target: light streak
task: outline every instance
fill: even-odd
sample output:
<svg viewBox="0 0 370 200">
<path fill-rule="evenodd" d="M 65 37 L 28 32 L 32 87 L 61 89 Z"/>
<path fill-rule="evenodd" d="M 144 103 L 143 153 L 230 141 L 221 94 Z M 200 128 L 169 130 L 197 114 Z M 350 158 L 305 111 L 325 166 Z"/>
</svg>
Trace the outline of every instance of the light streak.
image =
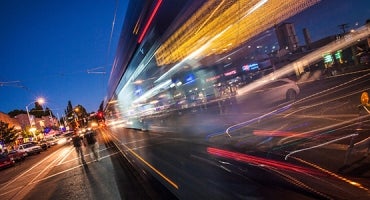
<svg viewBox="0 0 370 200">
<path fill-rule="evenodd" d="M 247 121 L 236 124 L 231 126 L 226 129 L 225 133 L 231 138 L 231 136 L 230 131 L 235 128 L 238 128 L 234 130 L 237 130 L 246 126 L 254 122 L 262 119 L 266 117 L 271 116 L 271 115 L 280 113 L 290 108 L 291 106 L 291 104 L 289 104 L 281 108 L 279 108 L 270 112 L 260 116 Z"/>
<path fill-rule="evenodd" d="M 234 160 L 244 162 L 250 164 L 257 165 L 261 167 L 271 167 L 277 169 L 296 172 L 304 174 L 320 175 L 324 175 L 321 172 L 311 169 L 296 165 L 284 162 L 268 159 L 258 157 L 231 151 L 209 147 L 208 146 L 207 151 L 209 154 L 225 158 L 233 159 Z"/>
<path fill-rule="evenodd" d="M 142 33 L 141 34 L 138 40 L 138 43 L 141 43 L 149 27 L 149 26 L 152 22 L 152 21 L 158 10 L 158 9 L 162 2 L 162 0 L 158 0 L 153 11 L 150 16 L 150 17 L 145 26 Z"/>
<path fill-rule="evenodd" d="M 289 136 L 294 137 L 306 137 L 309 135 L 302 136 L 300 133 L 296 132 L 291 132 L 276 130 L 253 130 L 253 134 L 257 136 L 266 136 L 283 137 Z"/>
<path fill-rule="evenodd" d="M 358 134 L 353 134 L 349 135 L 335 139 L 318 145 L 312 146 L 310 147 L 297 150 L 291 152 L 285 156 L 285 160 L 287 160 L 290 155 L 300 152 L 313 149 L 327 145 L 335 142 L 338 141 L 348 138 L 358 136 Z"/>
<path fill-rule="evenodd" d="M 334 51 L 338 49 L 343 49 L 349 46 L 355 42 L 364 38 L 369 37 L 370 33 L 370 29 L 368 29 L 364 26 L 357 29 L 356 33 L 350 33 L 346 35 L 351 37 L 344 38 L 330 43 L 322 47 L 315 51 L 304 56 L 293 62 L 274 72 L 275 78 L 277 79 L 286 75 L 292 72 L 297 69 L 304 68 L 310 63 L 315 63 L 315 61 L 321 60 L 323 54 L 329 53 Z M 258 87 L 263 85 L 269 81 L 269 77 L 265 77 L 260 79 L 259 83 L 250 84 L 246 86 L 239 89 L 237 95 L 242 96 Z"/>
<path fill-rule="evenodd" d="M 172 80 L 168 80 L 166 81 L 162 83 L 161 83 L 148 91 L 134 101 L 133 100 L 133 104 L 139 103 L 143 101 L 145 101 L 149 98 L 156 95 L 157 94 L 162 90 L 160 89 L 167 89 L 167 87 L 169 87 L 172 82 L 170 81 Z"/>
<path fill-rule="evenodd" d="M 225 46 L 229 50 L 235 49 L 239 46 L 263 31 L 319 2 L 319 0 L 304 0 L 300 1 L 288 0 L 284 1 L 272 0 L 254 0 L 252 1 L 235 1 L 224 3 L 224 1 L 207 1 L 179 28 L 161 46 L 156 53 L 157 64 L 161 66 L 176 63 L 182 60 L 194 51 L 202 47 L 207 40 L 223 30 L 225 27 L 232 26 L 225 34 L 199 55 L 199 57 L 203 57 L 215 55 L 220 55 L 225 53 Z"/>
<path fill-rule="evenodd" d="M 336 178 L 345 182 L 349 183 L 349 184 L 366 191 L 369 191 L 369 189 L 361 185 L 360 183 L 353 181 L 350 180 L 337 174 L 332 172 L 317 165 L 304 160 L 296 157 L 292 157 L 295 159 L 301 162 L 316 168 L 317 169 L 322 171 Z"/>
</svg>

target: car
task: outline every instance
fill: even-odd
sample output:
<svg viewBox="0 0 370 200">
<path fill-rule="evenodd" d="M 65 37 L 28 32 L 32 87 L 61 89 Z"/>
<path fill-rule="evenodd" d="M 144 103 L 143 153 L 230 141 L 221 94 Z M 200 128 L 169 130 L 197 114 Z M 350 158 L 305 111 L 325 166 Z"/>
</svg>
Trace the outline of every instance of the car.
<svg viewBox="0 0 370 200">
<path fill-rule="evenodd" d="M 296 82 L 291 80 L 287 78 L 277 79 L 269 81 L 263 82 L 256 82 L 250 83 L 257 86 L 253 88 L 254 85 L 249 86 L 249 85 L 245 86 L 252 88 L 251 90 L 237 95 L 237 100 L 240 101 L 247 99 L 254 101 L 258 101 L 259 103 L 263 103 L 264 105 L 269 104 L 286 101 L 287 102 L 291 102 L 295 100 L 300 92 L 300 89 Z M 243 91 L 243 89 L 240 90 Z"/>
<path fill-rule="evenodd" d="M 286 79 L 277 79 L 270 82 L 264 85 L 259 89 L 263 94 L 264 98 L 272 102 L 283 101 L 283 100 L 290 101 L 294 101 L 297 97 L 297 96 L 300 92 L 300 90 L 297 84 L 293 81 L 289 79 L 285 78 Z"/>
<path fill-rule="evenodd" d="M 19 145 L 18 150 L 19 151 L 23 153 L 27 154 L 27 156 L 35 154 L 38 154 L 42 152 L 43 150 L 40 146 L 35 144 L 36 143 L 28 142 L 30 143 L 26 143 Z"/>
<path fill-rule="evenodd" d="M 4 154 L 0 154 L 0 169 L 8 168 L 9 167 L 14 166 L 14 162 L 15 164 L 14 160 L 11 159 L 8 155 Z"/>
<path fill-rule="evenodd" d="M 8 157 L 15 162 L 16 162 L 24 160 L 27 155 L 27 154 L 21 152 L 17 150 L 12 150 L 7 153 Z"/>
<path fill-rule="evenodd" d="M 72 131 L 68 131 L 70 132 L 67 132 L 63 134 L 60 135 L 58 139 L 58 144 L 64 145 L 68 145 L 71 144 L 72 138 L 74 134 L 74 132 Z"/>
<path fill-rule="evenodd" d="M 48 142 L 44 141 L 40 141 L 36 144 L 39 145 L 45 152 L 49 147 L 50 149 L 50 144 Z"/>
<path fill-rule="evenodd" d="M 44 139 L 50 146 L 53 146 L 58 144 L 58 139 L 55 137 L 48 137 Z"/>
</svg>

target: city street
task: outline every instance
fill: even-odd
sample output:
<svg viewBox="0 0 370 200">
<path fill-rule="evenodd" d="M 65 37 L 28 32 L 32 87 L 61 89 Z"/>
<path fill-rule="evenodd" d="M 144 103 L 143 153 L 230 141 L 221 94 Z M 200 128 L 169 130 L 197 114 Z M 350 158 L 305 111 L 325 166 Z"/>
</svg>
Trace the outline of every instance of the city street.
<svg viewBox="0 0 370 200">
<path fill-rule="evenodd" d="M 1 7 L 2 25 L 0 95 L 0 200 L 80 200 L 159 199 L 212 200 L 239 199 L 268 200 L 272 199 L 327 200 L 370 200 L 370 12 L 368 0 L 348 1 L 295 0 L 255 1 L 229 0 L 216 1 L 180 0 L 172 1 L 156 0 L 112 1 L 94 0 L 89 2 L 73 1 L 60 3 L 53 1 L 3 1 Z"/>
<path fill-rule="evenodd" d="M 55 146 L 38 155 L 27 157 L 25 161 L 16 164 L 16 166 L 6 169 L 0 171 L 0 199 L 58 199 L 153 199 L 161 197 L 172 199 L 172 194 L 170 193 L 154 179 L 150 176 L 140 177 L 134 168 L 129 166 L 120 153 L 110 142 L 105 140 L 99 134 L 100 152 L 101 160 L 97 162 L 92 161 L 87 151 L 85 151 L 85 165 L 76 157 L 76 153 L 73 146 L 68 144 Z"/>
<path fill-rule="evenodd" d="M 369 157 L 365 157 L 366 149 L 360 149 L 347 154 L 351 140 L 357 142 L 369 137 L 368 124 L 362 124 L 361 130 L 356 122 L 358 116 L 359 94 L 369 86 L 368 72 L 354 75 L 341 76 L 300 84 L 301 94 L 293 104 L 289 103 L 276 104 L 266 108 L 259 113 L 238 113 L 239 109 L 226 108 L 223 113 L 219 113 L 219 107 L 210 107 L 206 110 L 184 113 L 176 118 L 169 116 L 148 120 L 149 127 L 159 131 L 145 131 L 121 128 L 102 128 L 98 130 L 101 160 L 97 162 L 92 161 L 87 151 L 85 151 L 86 166 L 78 159 L 73 146 L 67 144 L 54 146 L 38 155 L 31 156 L 13 167 L 0 171 L 0 199 L 169 199 L 203 199 L 209 197 L 216 199 L 237 198 L 244 196 L 273 198 L 276 194 L 303 199 L 318 198 L 330 198 L 321 192 L 326 186 L 321 183 L 345 185 L 347 190 L 330 191 L 347 198 L 365 199 L 369 197 L 370 180 Z M 305 181 L 305 188 L 298 182 L 298 178 Z M 360 134 L 353 137 L 346 137 L 355 133 Z M 338 84 L 338 79 L 342 83 L 349 83 L 344 85 Z M 280 176 L 286 177 L 285 181 Z"/>
<path fill-rule="evenodd" d="M 366 155 L 367 147 L 349 152 L 350 143 L 354 144 L 369 137 L 369 117 L 359 118 L 359 107 L 361 92 L 369 90 L 369 71 L 354 73 L 343 74 L 314 81 L 300 83 L 301 92 L 297 100 L 293 103 L 283 103 L 266 106 L 254 104 L 253 109 L 260 112 L 247 112 L 250 107 L 243 112 L 239 112 L 251 104 L 228 105 L 220 111 L 220 107 L 216 106 L 203 109 L 175 112 L 166 115 L 154 116 L 145 120 L 150 129 L 159 131 L 155 134 L 116 128 L 112 132 L 117 143 L 126 144 L 119 147 L 124 151 L 128 151 L 134 158 L 139 156 L 154 163 L 158 170 L 172 177 L 171 182 L 160 177 L 158 178 L 180 198 L 193 198 L 211 196 L 219 196 L 218 191 L 228 188 L 221 193 L 229 197 L 262 195 L 257 190 L 249 191 L 236 187 L 229 186 L 224 179 L 231 178 L 244 188 L 251 188 L 250 179 L 244 180 L 245 176 L 260 183 L 264 181 L 265 172 L 246 173 L 253 171 L 253 167 L 244 165 L 239 155 L 232 164 L 229 157 L 225 156 L 231 152 L 214 153 L 216 149 L 209 149 L 215 147 L 224 150 L 230 150 L 255 156 L 259 159 L 272 159 L 267 162 L 275 162 L 292 163 L 322 172 L 324 177 L 329 177 L 331 184 L 347 184 L 347 190 L 331 191 L 345 198 L 355 197 L 361 199 L 369 198 L 369 159 Z M 320 192 L 325 186 L 318 183 L 311 177 L 309 188 L 316 195 L 321 196 Z M 268 191 L 277 192 L 269 188 L 263 192 L 268 196 Z M 223 175 L 218 174 L 218 170 L 224 171 Z M 274 170 L 283 170 L 278 168 L 274 165 Z M 145 168 L 152 168 L 144 164 Z M 254 173 L 259 174 L 255 178 Z"/>
</svg>

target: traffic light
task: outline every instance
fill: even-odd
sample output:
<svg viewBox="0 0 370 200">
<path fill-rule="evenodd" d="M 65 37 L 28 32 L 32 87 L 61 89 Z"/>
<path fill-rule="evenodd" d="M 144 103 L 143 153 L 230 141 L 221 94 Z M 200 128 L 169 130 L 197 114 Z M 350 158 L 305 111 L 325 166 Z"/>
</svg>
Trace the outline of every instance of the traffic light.
<svg viewBox="0 0 370 200">
<path fill-rule="evenodd" d="M 101 119 L 104 117 L 103 114 L 104 113 L 99 111 L 97 114 L 98 118 Z"/>
</svg>

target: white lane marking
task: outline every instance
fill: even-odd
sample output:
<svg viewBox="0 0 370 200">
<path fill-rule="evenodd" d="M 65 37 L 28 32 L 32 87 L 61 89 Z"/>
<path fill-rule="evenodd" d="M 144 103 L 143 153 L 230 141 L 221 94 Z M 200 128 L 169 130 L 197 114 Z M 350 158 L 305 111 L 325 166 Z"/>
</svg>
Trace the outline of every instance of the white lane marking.
<svg viewBox="0 0 370 200">
<path fill-rule="evenodd" d="M 65 161 L 65 159 L 69 156 L 65 156 L 67 157 L 63 158 L 63 160 L 62 160 L 56 165 L 54 166 L 57 166 L 67 163 L 71 162 L 80 158 L 75 158 Z M 110 148 L 113 148 L 111 147 L 107 148 L 99 149 L 99 153 L 106 150 Z M 68 154 L 69 155 L 74 149 L 74 148 L 73 146 L 71 150 Z M 84 154 L 84 157 L 89 156 L 90 156 L 88 152 L 87 154 Z"/>
<path fill-rule="evenodd" d="M 43 162 L 61 151 L 63 149 L 58 149 L 58 150 L 54 152 L 37 163 L 35 164 L 30 168 L 22 173 L 12 180 L 7 183 L 7 184 L 0 188 L 0 190 L 3 190 L 4 189 L 22 177 L 26 176 L 29 172 L 35 168 L 43 163 Z"/>
<path fill-rule="evenodd" d="M 64 158 L 60 160 L 61 161 L 57 163 L 59 164 L 55 165 L 56 166 L 61 165 L 64 161 L 70 154 L 73 150 L 72 146 L 66 154 Z"/>
<path fill-rule="evenodd" d="M 50 175 L 37 180 L 34 180 L 31 184 L 37 183 L 48 179 L 56 176 L 67 172 L 84 166 L 84 164 L 80 164 L 76 166 L 59 172 L 57 173 L 52 174 Z M 120 153 L 121 152 L 116 152 L 111 154 L 110 154 L 106 156 L 101 157 L 99 162 L 101 162 L 101 160 L 107 158 L 116 154 Z M 86 162 L 86 165 L 92 163 L 96 161 L 88 161 L 90 162 Z"/>
</svg>

